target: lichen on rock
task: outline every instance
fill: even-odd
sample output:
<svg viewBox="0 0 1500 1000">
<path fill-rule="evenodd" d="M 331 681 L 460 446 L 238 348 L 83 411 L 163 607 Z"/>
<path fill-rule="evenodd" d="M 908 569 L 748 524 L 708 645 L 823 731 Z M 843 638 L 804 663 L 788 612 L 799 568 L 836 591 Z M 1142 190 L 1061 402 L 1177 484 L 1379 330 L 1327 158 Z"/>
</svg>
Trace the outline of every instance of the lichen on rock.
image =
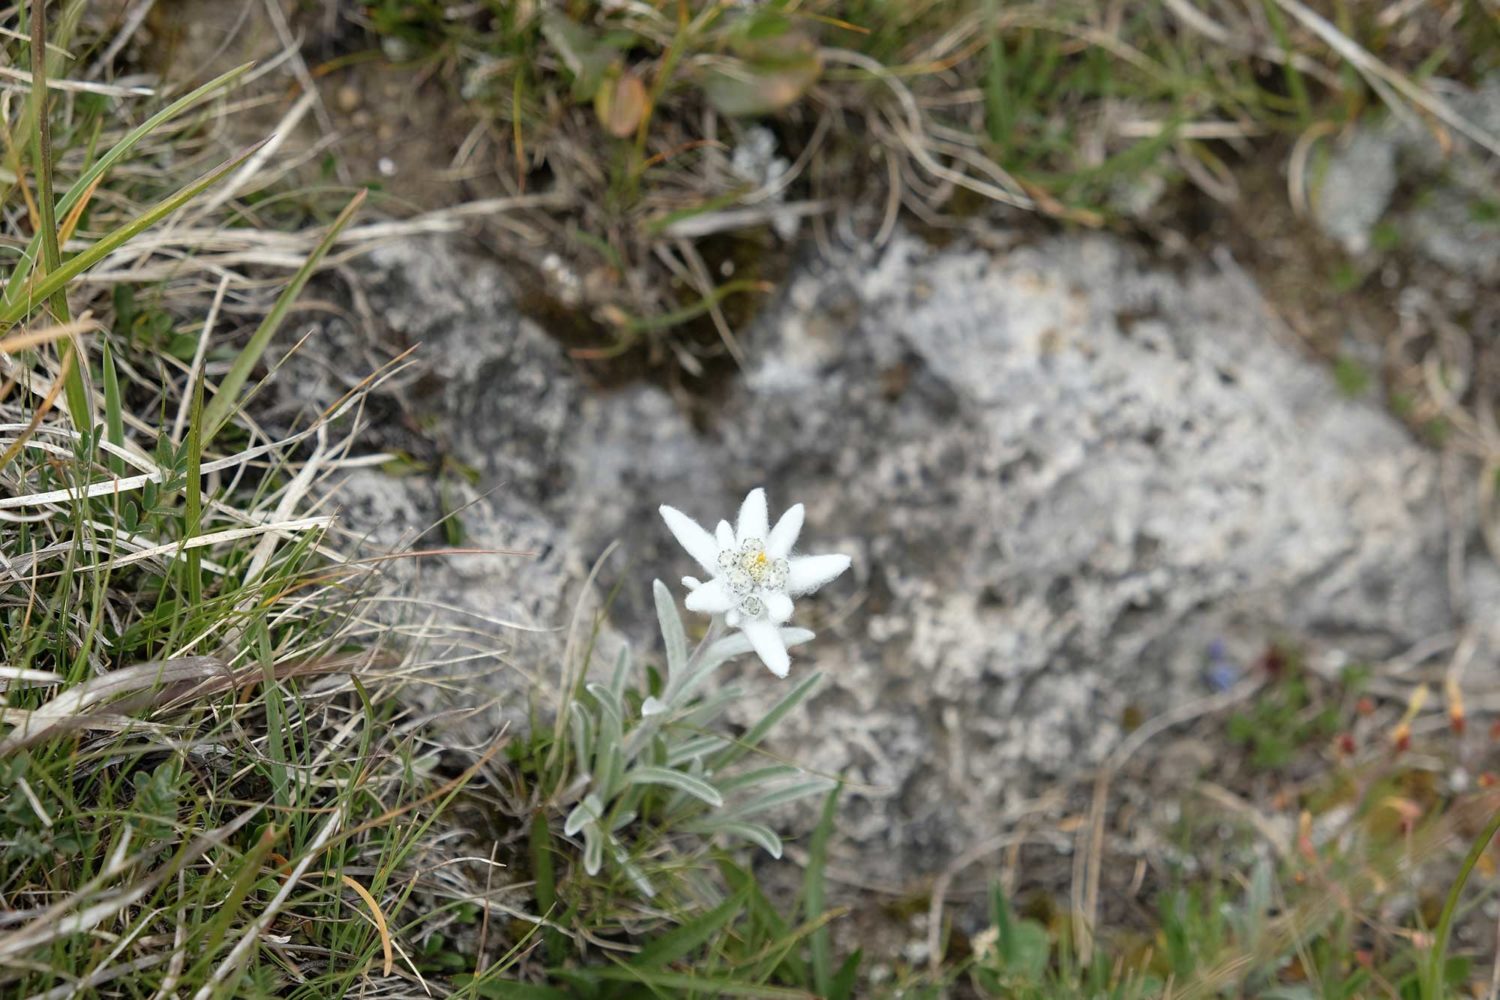
<svg viewBox="0 0 1500 1000">
<path fill-rule="evenodd" d="M 1375 406 L 1340 397 L 1327 373 L 1300 353 L 1246 277 L 1225 257 L 1173 274 L 1108 236 L 1063 236 L 1002 253 L 961 244 L 939 250 L 900 234 L 886 250 L 806 260 L 746 334 L 748 367 L 716 404 L 717 420 L 700 432 L 665 391 L 645 384 L 604 393 L 586 391 L 562 350 L 514 310 L 500 266 L 478 261 L 448 238 L 393 247 L 365 266 L 370 303 L 404 342 L 417 342 L 439 380 L 427 397 L 405 402 L 438 426 L 455 458 L 479 471 L 479 504 L 462 514 L 477 540 L 503 547 L 519 540 L 535 556 L 440 561 L 407 580 L 443 604 L 518 614 L 537 626 L 561 629 L 590 564 L 614 541 L 620 552 L 598 581 L 605 590 L 620 576 L 674 578 L 675 544 L 666 531 L 642 529 L 664 498 L 685 509 L 726 510 L 752 485 L 803 500 L 829 549 L 854 554 L 854 571 L 825 589 L 804 658 L 828 676 L 824 689 L 782 728 L 777 752 L 851 780 L 842 829 L 872 876 L 896 879 L 939 868 L 959 850 L 996 831 L 1006 809 L 1103 758 L 1121 739 L 1126 708 L 1152 713 L 1203 695 L 1207 649 L 1243 666 L 1275 635 L 1304 641 L 1315 661 L 1389 656 L 1467 614 L 1450 603 L 1436 460 Z M 637 643 L 651 642 L 649 596 L 626 587 L 610 607 L 612 626 Z M 528 634 L 523 650 L 545 679 L 564 641 L 560 631 Z M 498 672 L 486 697 L 525 699 L 519 675 Z M 779 694 L 755 685 L 739 709 L 749 721 Z M 383 523 L 374 500 L 348 514 L 356 530 Z M 412 476 L 388 516 L 431 486 Z M 496 647 L 523 648 L 498 631 Z"/>
</svg>

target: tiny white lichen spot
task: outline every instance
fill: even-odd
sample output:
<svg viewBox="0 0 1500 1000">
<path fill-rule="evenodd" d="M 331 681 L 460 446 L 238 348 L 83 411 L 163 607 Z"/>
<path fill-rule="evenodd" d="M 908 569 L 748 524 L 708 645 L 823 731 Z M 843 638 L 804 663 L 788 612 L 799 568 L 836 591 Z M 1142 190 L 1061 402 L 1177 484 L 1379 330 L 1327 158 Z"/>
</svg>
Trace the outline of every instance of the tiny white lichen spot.
<svg viewBox="0 0 1500 1000">
<path fill-rule="evenodd" d="M 675 538 L 711 577 L 707 582 L 684 576 L 683 583 L 690 591 L 684 603 L 689 610 L 712 615 L 722 614 L 727 625 L 743 630 L 763 662 L 779 677 L 785 677 L 789 669 L 789 656 L 779 628 L 794 613 L 793 597 L 810 594 L 842 573 L 851 565 L 848 555 L 793 556 L 792 551 L 803 525 L 804 505 L 792 505 L 770 529 L 764 489 L 750 491 L 742 505 L 734 528 L 721 519 L 713 535 L 679 510 L 664 504 L 659 511 Z"/>
</svg>

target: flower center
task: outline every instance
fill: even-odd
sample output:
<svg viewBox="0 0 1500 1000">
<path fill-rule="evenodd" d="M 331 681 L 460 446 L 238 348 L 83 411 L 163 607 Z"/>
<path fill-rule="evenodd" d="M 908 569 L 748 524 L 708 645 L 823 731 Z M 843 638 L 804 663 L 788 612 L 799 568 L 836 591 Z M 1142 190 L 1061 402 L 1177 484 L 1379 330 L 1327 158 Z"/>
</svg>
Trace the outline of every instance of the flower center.
<svg viewBox="0 0 1500 1000">
<path fill-rule="evenodd" d="M 739 601 L 739 610 L 748 617 L 757 617 L 765 611 L 763 600 L 757 595 L 757 591 L 779 591 L 784 589 L 787 577 L 788 563 L 787 559 L 770 557 L 761 540 L 748 539 L 736 549 L 722 549 L 717 561 L 726 581 Z"/>
</svg>

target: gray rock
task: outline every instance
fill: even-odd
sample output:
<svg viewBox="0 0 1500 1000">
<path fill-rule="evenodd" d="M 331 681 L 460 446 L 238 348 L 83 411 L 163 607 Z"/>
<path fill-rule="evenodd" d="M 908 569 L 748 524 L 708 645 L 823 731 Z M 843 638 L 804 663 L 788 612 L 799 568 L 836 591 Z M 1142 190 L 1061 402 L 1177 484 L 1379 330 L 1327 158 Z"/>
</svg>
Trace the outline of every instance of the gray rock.
<svg viewBox="0 0 1500 1000">
<path fill-rule="evenodd" d="M 516 311 L 507 275 L 491 261 L 441 238 L 381 247 L 359 262 L 357 300 L 377 337 L 344 321 L 329 322 L 308 349 L 319 361 L 296 380 L 299 395 L 282 406 L 306 418 L 328 406 L 356 381 L 413 346 L 415 362 L 384 381 L 374 395 L 365 443 L 404 457 L 402 475 L 366 467 L 344 474 L 333 494 L 347 538 L 372 550 L 461 548 L 466 554 L 381 561 L 377 568 L 386 596 L 374 612 L 393 627 L 416 657 L 436 665 L 434 686 L 412 689 L 428 708 L 447 712 L 455 742 L 483 745 L 502 728 L 526 723 L 535 691 L 555 692 L 568 625 L 581 600 L 587 628 L 598 597 L 579 588 L 595 556 L 565 538 L 560 511 L 566 511 L 576 414 L 584 389 L 556 342 Z M 608 628 L 597 639 L 605 655 L 616 650 L 619 638 Z"/>
<path fill-rule="evenodd" d="M 1448 130 L 1449 143 L 1440 142 L 1434 132 L 1409 116 L 1362 124 L 1335 145 L 1312 191 L 1313 215 L 1321 230 L 1352 255 L 1367 253 L 1375 226 L 1385 217 L 1417 255 L 1463 278 L 1490 284 L 1500 278 L 1500 220 L 1496 220 L 1496 191 L 1500 189 L 1500 161 L 1455 130 Z M 1477 130 L 1491 137 L 1500 137 L 1500 74 L 1492 74 L 1472 90 L 1450 83 L 1439 89 L 1450 108 Z M 1398 185 L 1403 182 L 1415 194 L 1394 204 Z"/>
<path fill-rule="evenodd" d="M 1487 206 L 1459 189 L 1444 186 L 1434 190 L 1405 216 L 1404 224 L 1416 248 L 1424 257 L 1454 273 L 1493 286 L 1500 278 L 1500 221 L 1493 214 L 1500 206 L 1490 202 Z"/>
<path fill-rule="evenodd" d="M 1360 129 L 1340 144 L 1328 161 L 1313 197 L 1313 214 L 1320 228 L 1351 254 L 1360 254 L 1369 249 L 1372 231 L 1388 207 L 1398 183 L 1397 164 L 1398 138 L 1390 129 Z"/>
<path fill-rule="evenodd" d="M 367 266 L 366 295 L 402 341 L 421 341 L 432 372 L 403 403 L 435 426 L 455 460 L 479 470 L 482 505 L 463 513 L 474 544 L 526 549 L 535 556 L 430 559 L 402 585 L 423 587 L 426 601 L 466 608 L 473 622 L 504 618 L 561 630 L 589 566 L 611 541 L 621 543 L 593 595 L 626 581 L 609 614 L 618 630 L 655 657 L 648 582 L 693 571 L 654 513 L 666 501 L 705 521 L 731 516 L 746 489 L 767 486 L 774 515 L 796 500 L 808 504 L 804 547 L 852 554 L 854 570 L 798 609 L 819 639 L 794 654 L 793 671 L 823 670 L 824 688 L 780 727 L 777 751 L 853 782 L 841 828 L 869 876 L 897 881 L 941 866 L 956 852 L 998 829 L 1007 808 L 1099 760 L 1119 743 L 1126 706 L 1153 713 L 1207 693 L 1203 674 L 1210 642 L 1243 667 L 1274 637 L 1297 637 L 1318 657 L 1382 657 L 1453 626 L 1435 461 L 1381 411 L 1340 397 L 1326 373 L 1297 352 L 1246 279 L 1226 259 L 1173 275 L 1108 237 L 1063 237 L 1005 253 L 959 247 L 939 250 L 902 235 L 886 250 L 806 262 L 748 333 L 748 370 L 715 403 L 715 423 L 700 432 L 667 393 L 648 385 L 607 393 L 585 391 L 561 350 L 515 311 L 500 272 L 441 240 L 389 248 Z M 350 485 L 349 526 L 393 538 L 433 514 L 431 483 L 361 472 Z M 512 709 L 525 698 L 525 676 L 555 677 L 563 634 L 491 632 L 516 672 L 471 673 L 466 698 Z M 747 683 L 739 721 L 750 722 L 786 689 L 752 660 L 725 669 Z"/>
</svg>

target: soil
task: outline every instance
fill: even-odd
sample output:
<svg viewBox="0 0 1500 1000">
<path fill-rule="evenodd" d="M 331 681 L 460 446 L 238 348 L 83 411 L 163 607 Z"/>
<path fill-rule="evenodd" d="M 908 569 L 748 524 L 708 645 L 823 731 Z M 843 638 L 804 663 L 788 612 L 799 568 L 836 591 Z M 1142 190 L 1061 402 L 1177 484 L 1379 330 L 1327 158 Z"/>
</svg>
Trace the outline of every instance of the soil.
<svg viewBox="0 0 1500 1000">
<path fill-rule="evenodd" d="M 317 156 L 296 175 L 306 185 L 371 186 L 373 209 L 389 214 L 407 214 L 505 193 L 481 164 L 454 161 L 465 139 L 479 119 L 436 81 L 438 64 L 394 64 L 344 19 L 331 16 L 331 4 L 312 12 L 295 3 L 283 3 L 284 18 L 278 26 L 263 3 L 214 0 L 173 0 L 156 4 L 119 59 L 125 66 L 159 75 L 169 87 L 194 84 L 247 62 L 264 68 L 287 49 L 280 28 L 301 42 L 298 58 L 289 64 L 316 84 L 319 99 L 286 148 L 297 152 L 326 146 L 326 155 Z M 257 142 L 272 132 L 300 95 L 300 84 L 287 84 L 286 72 L 276 69 L 242 92 L 229 127 L 230 144 Z"/>
</svg>

